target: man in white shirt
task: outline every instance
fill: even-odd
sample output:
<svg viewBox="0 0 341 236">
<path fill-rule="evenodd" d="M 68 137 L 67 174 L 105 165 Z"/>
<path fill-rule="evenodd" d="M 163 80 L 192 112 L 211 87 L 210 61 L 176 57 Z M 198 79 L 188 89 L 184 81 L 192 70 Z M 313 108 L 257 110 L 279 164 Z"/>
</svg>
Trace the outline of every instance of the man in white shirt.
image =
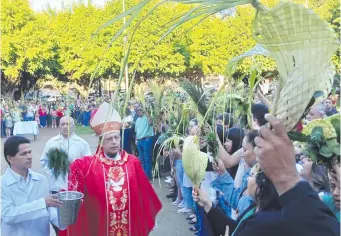
<svg viewBox="0 0 341 236">
<path fill-rule="evenodd" d="M 89 144 L 83 139 L 74 133 L 74 119 L 68 116 L 61 117 L 59 128 L 60 126 L 60 134 L 48 140 L 46 144 L 40 160 L 41 165 L 42 165 L 49 177 L 50 187 L 50 192 L 54 193 L 64 189 L 64 190 L 68 188 L 67 183 L 67 174 L 64 179 L 64 177 L 60 176 L 56 179 L 53 174 L 53 170 L 48 167 L 49 162 L 46 154 L 47 154 L 50 149 L 56 148 L 64 150 L 68 155 L 69 160 L 71 164 L 75 160 L 84 156 L 88 156 L 92 154 Z"/>
<path fill-rule="evenodd" d="M 58 199 L 56 195 L 49 195 L 48 184 L 46 177 L 29 169 L 32 164 L 32 157 L 30 143 L 29 139 L 19 136 L 14 136 L 7 139 L 4 145 L 4 155 L 6 160 L 10 167 L 6 170 L 5 174 L 1 176 L 1 232 L 2 236 L 24 236 L 28 235 L 41 236 L 46 236 L 50 235 L 50 229 L 49 222 L 58 227 L 58 219 L 56 207 L 59 207 L 63 204 Z"/>
<path fill-rule="evenodd" d="M 68 176 L 67 174 L 65 177 L 59 175 L 56 179 L 53 174 L 53 170 L 49 168 L 49 162 L 47 154 L 50 149 L 56 148 L 64 150 L 68 154 L 68 158 L 71 164 L 75 160 L 84 156 L 88 156 L 92 155 L 92 153 L 89 144 L 83 139 L 74 133 L 74 118 L 67 116 L 61 117 L 59 124 L 60 132 L 61 133 L 47 141 L 43 152 L 41 156 L 40 162 L 43 167 L 48 175 L 50 187 L 50 191 L 53 195 L 61 190 L 67 190 L 68 188 L 67 182 Z M 53 228 L 58 236 L 58 230 L 54 225 Z"/>
</svg>

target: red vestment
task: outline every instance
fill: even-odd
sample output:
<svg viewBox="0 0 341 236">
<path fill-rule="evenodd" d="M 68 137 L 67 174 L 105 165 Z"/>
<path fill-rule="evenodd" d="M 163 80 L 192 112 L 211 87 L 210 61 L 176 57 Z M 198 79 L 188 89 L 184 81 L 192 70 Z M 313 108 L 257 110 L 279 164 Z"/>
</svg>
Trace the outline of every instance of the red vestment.
<svg viewBox="0 0 341 236">
<path fill-rule="evenodd" d="M 88 156 L 75 160 L 70 167 L 69 180 L 69 190 L 77 191 L 84 193 L 83 203 L 80 209 L 77 221 L 66 230 L 60 232 L 60 236 L 144 236 L 148 235 L 155 225 L 155 217 L 162 207 L 161 203 L 151 185 L 141 166 L 140 162 L 136 157 L 121 150 L 121 160 L 115 161 L 105 157 L 102 152 L 93 156 Z"/>
</svg>

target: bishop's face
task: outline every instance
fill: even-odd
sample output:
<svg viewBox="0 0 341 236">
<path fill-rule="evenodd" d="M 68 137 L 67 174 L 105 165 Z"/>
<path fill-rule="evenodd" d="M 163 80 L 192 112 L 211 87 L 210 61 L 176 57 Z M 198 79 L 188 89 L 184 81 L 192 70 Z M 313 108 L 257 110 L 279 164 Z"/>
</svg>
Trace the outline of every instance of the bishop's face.
<svg viewBox="0 0 341 236">
<path fill-rule="evenodd" d="M 120 141 L 121 143 L 120 133 L 118 132 L 111 132 L 113 133 L 108 133 L 103 136 L 103 145 L 102 143 L 103 150 L 106 155 L 114 157 L 120 150 Z"/>
</svg>

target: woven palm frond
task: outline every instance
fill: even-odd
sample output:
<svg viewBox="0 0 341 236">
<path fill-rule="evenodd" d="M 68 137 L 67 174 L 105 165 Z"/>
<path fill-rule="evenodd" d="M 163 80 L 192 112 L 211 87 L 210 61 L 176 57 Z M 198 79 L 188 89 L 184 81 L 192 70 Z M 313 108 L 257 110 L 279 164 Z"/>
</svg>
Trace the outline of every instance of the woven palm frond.
<svg viewBox="0 0 341 236">
<path fill-rule="evenodd" d="M 203 179 L 204 179 L 208 161 L 208 156 L 207 154 L 200 151 L 199 142 L 199 138 L 196 136 L 188 136 L 184 141 L 182 156 L 184 170 L 195 186 L 199 187 Z"/>
<path fill-rule="evenodd" d="M 335 71 L 334 67 L 331 62 L 332 56 L 336 51 L 339 45 L 337 38 L 335 33 L 325 20 L 320 19 L 318 15 L 311 10 L 301 5 L 290 2 L 281 2 L 270 10 L 256 6 L 258 9 L 253 28 L 254 39 L 264 48 L 270 51 L 271 57 L 275 59 L 279 70 L 280 78 L 275 101 L 272 107 L 271 112 L 280 119 L 285 126 L 287 131 L 292 130 L 300 119 L 315 91 L 323 91 L 326 96 L 331 88 Z"/>
</svg>

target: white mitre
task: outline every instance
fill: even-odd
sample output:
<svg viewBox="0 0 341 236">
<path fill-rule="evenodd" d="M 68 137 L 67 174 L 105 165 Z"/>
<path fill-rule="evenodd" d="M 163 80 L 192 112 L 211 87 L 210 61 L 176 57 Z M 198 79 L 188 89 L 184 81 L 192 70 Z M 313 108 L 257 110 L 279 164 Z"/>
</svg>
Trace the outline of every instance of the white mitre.
<svg viewBox="0 0 341 236">
<path fill-rule="evenodd" d="M 122 123 L 121 118 L 119 114 L 109 103 L 105 102 L 100 105 L 100 106 L 91 121 L 90 124 L 93 129 L 98 137 L 102 136 L 108 133 L 115 132 L 120 132 Z"/>
</svg>

